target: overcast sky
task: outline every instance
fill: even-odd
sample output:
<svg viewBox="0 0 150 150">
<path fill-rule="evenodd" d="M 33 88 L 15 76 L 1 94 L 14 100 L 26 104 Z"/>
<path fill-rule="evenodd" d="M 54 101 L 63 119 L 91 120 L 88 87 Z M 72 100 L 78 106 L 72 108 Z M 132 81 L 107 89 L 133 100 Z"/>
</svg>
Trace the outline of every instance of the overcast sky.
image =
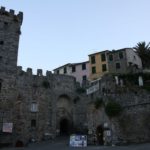
<svg viewBox="0 0 150 150">
<path fill-rule="evenodd" d="M 0 5 L 5 6 L 7 10 L 14 9 L 17 14 L 20 10 L 24 13 L 24 18 L 21 30 L 22 32 L 20 39 L 18 61 L 18 65 L 23 67 L 24 71 L 28 67 L 32 67 L 35 73 L 36 68 L 41 68 L 45 71 L 46 70 L 51 70 L 67 63 L 73 63 L 80 62 L 88 60 L 88 54 L 104 50 L 120 49 L 126 47 L 131 47 L 135 46 L 137 42 L 143 41 L 150 42 L 150 0 L 0 0 Z"/>
</svg>

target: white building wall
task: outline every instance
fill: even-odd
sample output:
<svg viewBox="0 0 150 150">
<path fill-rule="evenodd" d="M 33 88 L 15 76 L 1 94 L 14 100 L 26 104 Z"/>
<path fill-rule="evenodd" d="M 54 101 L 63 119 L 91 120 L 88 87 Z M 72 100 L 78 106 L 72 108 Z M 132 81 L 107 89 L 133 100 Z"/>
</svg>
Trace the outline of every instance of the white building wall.
<svg viewBox="0 0 150 150">
<path fill-rule="evenodd" d="M 84 76 L 86 75 L 87 77 L 87 81 L 89 78 L 89 62 L 85 62 L 86 66 L 86 69 L 84 70 L 82 70 L 82 65 L 84 62 L 83 63 L 71 64 L 69 64 L 65 66 L 63 66 L 59 68 L 54 71 L 54 74 L 57 74 L 58 69 L 59 70 L 59 74 L 64 74 L 64 68 L 66 67 L 67 73 L 65 73 L 65 75 L 70 75 L 76 78 L 76 81 L 80 83 L 80 85 L 82 85 L 83 77 Z M 72 72 L 72 66 L 75 66 L 76 68 L 75 72 Z"/>
<path fill-rule="evenodd" d="M 58 69 L 54 71 L 54 74 L 57 74 L 57 72 L 59 69 L 59 74 L 63 74 L 70 75 L 72 72 L 72 68 L 68 65 L 66 66 L 64 66 Z M 66 67 L 67 72 L 65 74 L 64 72 L 64 68 Z"/>
<path fill-rule="evenodd" d="M 142 63 L 141 58 L 137 55 L 139 54 L 135 54 L 137 53 L 132 49 L 126 49 L 127 65 L 128 67 L 129 65 L 129 63 L 132 62 L 132 63 L 137 65 L 141 70 L 142 67 Z"/>
</svg>

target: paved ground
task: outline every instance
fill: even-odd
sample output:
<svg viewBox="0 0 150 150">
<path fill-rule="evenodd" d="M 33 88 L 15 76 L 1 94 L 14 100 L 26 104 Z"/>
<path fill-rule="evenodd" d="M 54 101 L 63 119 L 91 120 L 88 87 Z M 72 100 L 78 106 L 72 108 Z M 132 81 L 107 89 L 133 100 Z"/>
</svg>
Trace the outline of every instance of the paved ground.
<svg viewBox="0 0 150 150">
<path fill-rule="evenodd" d="M 109 146 L 89 146 L 85 148 L 79 148 L 69 147 L 67 140 L 63 141 L 65 140 L 56 140 L 58 141 L 48 142 L 43 142 L 39 144 L 36 143 L 28 145 L 27 147 L 23 148 L 4 148 L 1 150 L 75 150 L 79 149 L 79 150 L 83 149 L 88 150 L 150 150 L 150 143 L 134 145 L 126 146 L 113 146 L 115 147 Z"/>
</svg>

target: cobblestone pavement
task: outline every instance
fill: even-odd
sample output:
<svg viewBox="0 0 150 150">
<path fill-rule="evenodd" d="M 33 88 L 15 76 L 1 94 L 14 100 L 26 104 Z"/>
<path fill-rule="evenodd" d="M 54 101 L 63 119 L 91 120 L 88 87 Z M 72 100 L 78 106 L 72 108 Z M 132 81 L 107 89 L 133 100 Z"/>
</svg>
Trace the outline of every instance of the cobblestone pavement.
<svg viewBox="0 0 150 150">
<path fill-rule="evenodd" d="M 110 146 L 89 146 L 85 148 L 78 148 L 70 147 L 66 141 L 69 141 L 67 140 L 56 140 L 58 141 L 48 142 L 44 142 L 37 144 L 38 143 L 30 144 L 26 147 L 22 148 L 2 148 L 2 150 L 78 150 L 76 149 L 82 150 L 80 149 L 89 150 L 150 150 L 150 143 L 134 145 L 124 146 L 112 146 L 114 147 Z"/>
</svg>

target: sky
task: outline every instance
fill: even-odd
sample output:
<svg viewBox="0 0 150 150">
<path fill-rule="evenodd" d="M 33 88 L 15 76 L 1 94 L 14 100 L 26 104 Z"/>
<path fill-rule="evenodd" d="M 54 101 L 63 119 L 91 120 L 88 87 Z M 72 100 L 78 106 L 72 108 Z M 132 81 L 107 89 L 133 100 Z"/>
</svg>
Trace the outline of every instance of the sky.
<svg viewBox="0 0 150 150">
<path fill-rule="evenodd" d="M 56 68 L 67 63 L 74 63 L 86 61 L 88 60 L 88 55 L 97 52 L 105 50 L 119 49 L 127 47 L 134 47 L 138 42 L 145 41 L 148 43 L 150 40 L 150 0 L 41 0 L 0 0 L 0 6 L 6 7 L 6 10 L 14 9 L 17 14 L 20 10 L 24 13 L 24 17 L 23 22 L 21 29 L 22 33 L 20 37 L 18 57 L 18 66 L 22 66 L 25 71 L 28 67 L 33 68 L 33 72 L 36 72 L 36 69 L 43 69 L 43 73 L 47 70 L 51 71 Z"/>
</svg>

